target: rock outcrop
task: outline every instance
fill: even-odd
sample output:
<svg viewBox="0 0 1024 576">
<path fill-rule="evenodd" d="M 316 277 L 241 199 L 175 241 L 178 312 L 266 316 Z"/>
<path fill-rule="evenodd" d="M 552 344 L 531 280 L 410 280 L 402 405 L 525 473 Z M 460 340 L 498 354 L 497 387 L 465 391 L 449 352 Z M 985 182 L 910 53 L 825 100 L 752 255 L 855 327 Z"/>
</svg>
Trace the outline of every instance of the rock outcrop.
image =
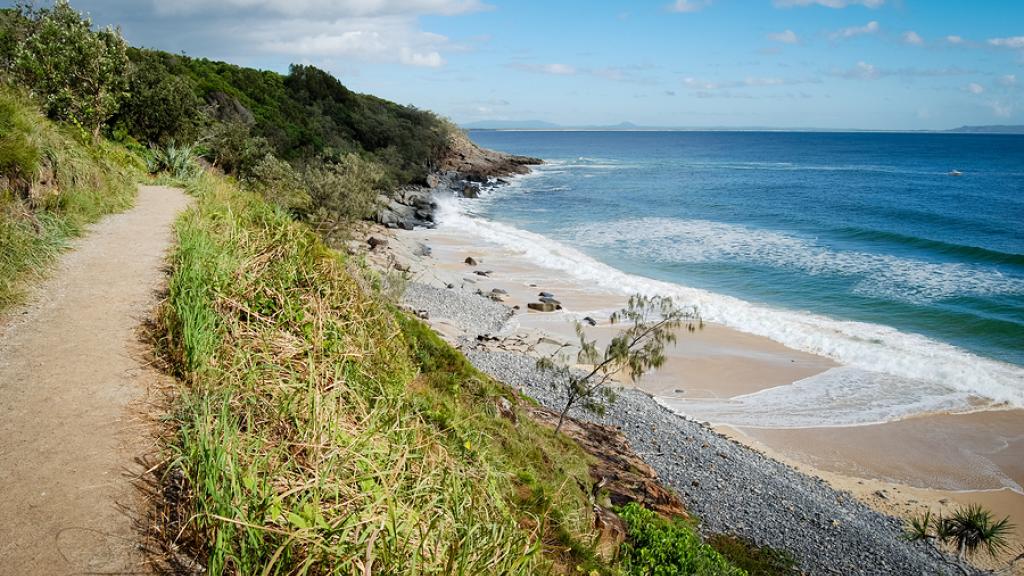
<svg viewBox="0 0 1024 576">
<path fill-rule="evenodd" d="M 439 169 L 426 177 L 426 186 L 403 187 L 390 196 L 379 196 L 376 221 L 390 228 L 412 229 L 416 227 L 432 227 L 434 223 L 434 211 L 437 206 L 435 198 L 442 196 L 454 196 L 468 198 L 478 198 L 488 189 L 509 183 L 502 177 L 528 173 L 531 165 L 542 164 L 542 159 L 511 155 L 479 147 L 463 134 L 459 133 L 452 136 L 449 143 L 449 152 Z"/>
<path fill-rule="evenodd" d="M 470 182 L 488 182 L 489 179 L 512 175 L 528 173 L 531 165 L 538 165 L 544 162 L 540 158 L 512 155 L 482 148 L 475 144 L 464 134 L 457 133 L 450 138 L 450 151 L 448 156 L 442 163 L 442 171 L 458 173 Z"/>
</svg>

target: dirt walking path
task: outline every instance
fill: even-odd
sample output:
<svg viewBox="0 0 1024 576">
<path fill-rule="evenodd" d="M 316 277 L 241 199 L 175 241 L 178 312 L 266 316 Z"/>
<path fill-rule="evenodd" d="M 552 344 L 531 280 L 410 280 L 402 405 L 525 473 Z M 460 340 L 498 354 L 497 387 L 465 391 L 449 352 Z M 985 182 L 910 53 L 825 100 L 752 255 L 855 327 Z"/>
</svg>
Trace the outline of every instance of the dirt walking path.
<svg viewBox="0 0 1024 576">
<path fill-rule="evenodd" d="M 0 575 L 130 574 L 146 572 L 135 521 L 142 508 L 141 496 L 131 483 L 142 471 L 136 460 L 152 448 L 152 440 L 138 411 L 148 388 L 162 376 L 144 363 L 145 348 L 139 341 L 137 328 L 152 309 L 164 280 L 164 257 L 172 241 L 172 224 L 177 214 L 188 205 L 188 197 L 178 189 L 141 186 L 135 209 L 104 218 L 64 256 L 51 278 L 36 289 L 28 305 L 13 310 L 0 320 Z"/>
</svg>

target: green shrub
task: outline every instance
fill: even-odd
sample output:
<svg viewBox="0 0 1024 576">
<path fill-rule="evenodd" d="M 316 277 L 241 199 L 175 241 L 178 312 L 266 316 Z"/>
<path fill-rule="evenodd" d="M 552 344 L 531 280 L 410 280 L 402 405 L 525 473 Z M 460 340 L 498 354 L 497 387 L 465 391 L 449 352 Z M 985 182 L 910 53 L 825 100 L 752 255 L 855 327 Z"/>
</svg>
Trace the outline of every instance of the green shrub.
<svg viewBox="0 0 1024 576">
<path fill-rule="evenodd" d="M 631 576 L 676 576 L 687 575 L 710 576 L 746 576 L 745 571 L 732 565 L 721 555 L 703 542 L 693 529 L 682 521 L 669 521 L 636 503 L 632 503 L 620 509 L 619 514 L 627 527 L 627 539 L 621 550 L 621 566 L 625 574 Z"/>
<path fill-rule="evenodd" d="M 251 169 L 242 181 L 250 189 L 259 193 L 267 200 L 284 208 L 293 215 L 300 217 L 308 213 L 311 207 L 311 200 L 304 183 L 301 175 L 291 164 L 276 157 L 269 153 Z"/>
<path fill-rule="evenodd" d="M 260 136 L 254 136 L 250 124 L 237 119 L 213 124 L 207 131 L 204 141 L 210 152 L 211 158 L 215 164 L 226 172 L 244 178 L 248 176 L 248 172 L 264 159 L 268 154 L 272 154 L 272 150 L 266 139 Z"/>
<path fill-rule="evenodd" d="M 42 98 L 47 113 L 53 118 L 73 123 L 97 137 L 105 121 L 115 113 L 126 92 L 129 67 L 126 44 L 119 31 L 112 28 L 93 31 L 91 21 L 72 8 L 66 0 L 56 0 L 52 8 L 39 10 L 23 9 L 23 15 L 29 29 L 17 51 L 13 68 L 18 80 Z"/>
<path fill-rule="evenodd" d="M 304 175 L 305 185 L 314 207 L 312 216 L 315 223 L 321 230 L 329 234 L 336 233 L 353 221 L 369 217 L 376 207 L 377 196 L 386 191 L 385 186 L 386 173 L 377 163 L 362 158 L 355 154 L 348 154 L 334 163 L 320 163 L 309 166 Z"/>
</svg>

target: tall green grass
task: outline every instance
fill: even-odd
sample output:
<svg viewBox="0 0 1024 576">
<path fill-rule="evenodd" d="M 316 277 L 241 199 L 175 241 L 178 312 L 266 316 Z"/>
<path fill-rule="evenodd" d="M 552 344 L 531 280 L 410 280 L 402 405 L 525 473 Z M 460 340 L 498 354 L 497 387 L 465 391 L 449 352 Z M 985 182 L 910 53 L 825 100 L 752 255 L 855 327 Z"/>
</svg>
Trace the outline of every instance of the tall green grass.
<svg viewBox="0 0 1024 576">
<path fill-rule="evenodd" d="M 498 415 L 497 402 L 512 392 L 475 371 L 463 358 L 420 323 L 397 311 L 374 291 L 373 281 L 325 246 L 316 235 L 255 195 L 242 192 L 225 180 L 204 176 L 192 188 L 200 201 L 179 219 L 169 296 L 162 317 L 165 349 L 182 382 L 172 414 L 167 478 L 177 479 L 178 495 L 167 513 L 169 534 L 179 534 L 175 546 L 202 560 L 209 574 L 530 574 L 585 568 L 608 572 L 594 556 L 587 457 L 573 444 L 524 418 L 514 422 Z"/>
<path fill-rule="evenodd" d="M 0 311 L 21 299 L 25 288 L 40 278 L 72 238 L 81 234 L 86 225 L 106 214 L 127 209 L 134 199 L 137 168 L 135 159 L 121 148 L 104 142 L 92 143 L 46 119 L 26 97 L 6 89 L 0 89 Z"/>
</svg>

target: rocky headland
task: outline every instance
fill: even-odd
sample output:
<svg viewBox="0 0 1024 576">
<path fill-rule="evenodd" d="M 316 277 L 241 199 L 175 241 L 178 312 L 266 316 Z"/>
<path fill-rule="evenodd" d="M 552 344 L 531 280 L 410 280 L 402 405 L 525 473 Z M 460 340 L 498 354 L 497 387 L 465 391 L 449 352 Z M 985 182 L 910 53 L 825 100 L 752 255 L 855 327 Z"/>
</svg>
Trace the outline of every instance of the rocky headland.
<svg viewBox="0 0 1024 576">
<path fill-rule="evenodd" d="M 436 198 L 443 195 L 475 198 L 488 188 L 507 183 L 506 177 L 528 173 L 531 166 L 544 163 L 540 158 L 513 155 L 482 148 L 474 143 L 464 134 L 460 132 L 450 136 L 448 154 L 437 170 L 427 176 L 425 186 L 404 186 L 389 196 L 381 195 L 378 199 L 378 210 L 374 220 L 387 227 L 410 230 L 416 227 L 433 227 Z"/>
</svg>

